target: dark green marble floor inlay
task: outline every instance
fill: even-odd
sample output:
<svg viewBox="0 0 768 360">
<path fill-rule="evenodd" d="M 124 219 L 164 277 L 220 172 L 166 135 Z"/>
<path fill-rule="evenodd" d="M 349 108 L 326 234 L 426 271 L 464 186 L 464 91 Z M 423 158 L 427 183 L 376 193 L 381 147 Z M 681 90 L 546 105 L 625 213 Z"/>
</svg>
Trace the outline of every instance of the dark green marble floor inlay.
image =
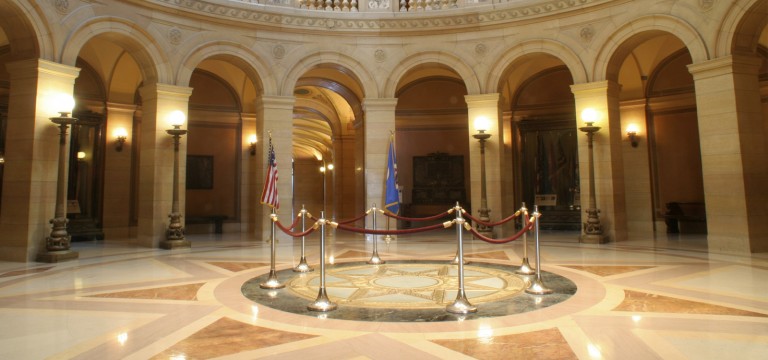
<svg viewBox="0 0 768 360">
<path fill-rule="evenodd" d="M 360 321 L 409 322 L 449 321 L 501 316 L 538 310 L 567 300 L 577 291 L 576 285 L 568 279 L 552 273 L 541 271 L 542 283 L 554 293 L 546 295 L 532 295 L 524 292 L 532 277 L 514 274 L 519 267 L 481 262 L 472 262 L 464 266 L 464 291 L 469 302 L 479 308 L 477 312 L 464 315 L 448 313 L 445 307 L 455 301 L 459 286 L 458 266 L 446 262 L 424 261 L 389 261 L 381 265 L 370 265 L 363 262 L 355 262 L 326 265 L 325 288 L 329 299 L 339 306 L 336 310 L 325 312 L 310 311 L 306 307 L 318 297 L 320 282 L 319 266 L 311 273 L 296 273 L 289 269 L 277 272 L 277 278 L 287 286 L 279 290 L 261 289 L 258 285 L 267 281 L 268 273 L 249 280 L 242 287 L 242 294 L 255 302 L 278 310 L 316 317 Z"/>
</svg>

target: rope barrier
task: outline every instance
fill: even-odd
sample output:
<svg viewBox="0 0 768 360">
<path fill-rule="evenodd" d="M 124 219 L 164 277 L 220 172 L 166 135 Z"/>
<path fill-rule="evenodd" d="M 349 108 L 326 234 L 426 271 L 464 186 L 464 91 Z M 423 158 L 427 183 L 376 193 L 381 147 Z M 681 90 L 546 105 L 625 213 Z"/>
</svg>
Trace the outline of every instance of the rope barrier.
<svg viewBox="0 0 768 360">
<path fill-rule="evenodd" d="M 291 232 L 291 228 L 287 228 L 285 227 L 278 221 L 276 216 L 272 218 L 273 222 L 277 225 L 278 228 L 286 234 L 293 237 L 300 237 L 308 235 L 315 231 L 319 226 L 317 222 L 311 227 L 307 230 L 302 232 L 297 233 Z"/>
<path fill-rule="evenodd" d="M 498 222 L 486 222 L 479 219 L 473 216 L 468 212 L 462 209 L 463 215 L 472 220 L 472 221 L 485 226 L 492 227 L 498 226 L 503 224 L 514 219 L 520 215 L 520 210 L 517 211 L 512 215 Z"/>
<path fill-rule="evenodd" d="M 532 221 L 525 225 L 521 230 L 511 237 L 502 239 L 495 239 L 486 237 L 481 234 L 468 223 L 464 223 L 465 229 L 471 232 L 476 238 L 489 243 L 496 244 L 502 244 L 517 240 L 525 233 L 533 228 L 534 222 Z"/>
<path fill-rule="evenodd" d="M 432 225 L 420 228 L 411 229 L 395 230 L 386 230 L 364 229 L 349 226 L 333 222 L 330 223 L 332 227 L 347 231 L 366 234 L 386 235 L 407 234 L 422 232 L 433 230 L 443 227 L 444 228 L 448 228 L 453 225 L 453 221 L 448 221 L 443 223 L 439 224 Z"/>
<path fill-rule="evenodd" d="M 455 208 L 452 208 L 447 211 L 439 214 L 427 217 L 417 218 L 405 217 L 397 215 L 388 211 L 381 211 L 386 216 L 400 220 L 415 222 L 418 222 L 435 220 L 446 217 L 452 214 Z"/>
<path fill-rule="evenodd" d="M 295 219 L 294 221 L 288 229 L 293 229 L 297 226 L 299 221 L 301 218 L 301 214 L 298 214 Z"/>
<path fill-rule="evenodd" d="M 347 224 L 356 222 L 361 219 L 362 219 L 368 215 L 369 213 L 370 212 L 365 212 L 365 213 L 355 218 L 346 220 L 341 220 L 337 222 L 340 224 Z"/>
</svg>

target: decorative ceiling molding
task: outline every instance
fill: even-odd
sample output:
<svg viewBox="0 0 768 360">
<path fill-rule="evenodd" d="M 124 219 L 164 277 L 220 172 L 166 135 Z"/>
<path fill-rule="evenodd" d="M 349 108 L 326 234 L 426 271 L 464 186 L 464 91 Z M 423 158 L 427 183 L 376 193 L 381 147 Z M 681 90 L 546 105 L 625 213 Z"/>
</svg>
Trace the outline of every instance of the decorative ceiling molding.
<svg viewBox="0 0 768 360">
<path fill-rule="evenodd" d="M 516 21 L 524 21 L 618 1 L 614 0 L 544 0 L 536 2 L 526 1 L 522 4 L 515 2 L 497 3 L 457 9 L 413 13 L 385 12 L 344 12 L 312 11 L 295 8 L 257 4 L 244 0 L 125 0 L 139 6 L 158 8 L 169 8 L 169 12 L 176 12 L 180 10 L 199 15 L 212 20 L 223 20 L 229 23 L 235 21 L 282 31 L 290 29 L 297 31 L 318 30 L 343 32 L 348 31 L 361 31 L 392 32 L 396 33 L 418 31 L 419 34 L 440 33 L 463 30 L 467 28 L 490 27 Z"/>
</svg>

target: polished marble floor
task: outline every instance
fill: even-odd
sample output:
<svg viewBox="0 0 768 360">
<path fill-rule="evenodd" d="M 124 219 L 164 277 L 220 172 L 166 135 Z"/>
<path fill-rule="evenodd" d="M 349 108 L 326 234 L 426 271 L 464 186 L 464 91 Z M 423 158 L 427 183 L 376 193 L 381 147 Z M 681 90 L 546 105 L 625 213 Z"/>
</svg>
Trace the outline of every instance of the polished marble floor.
<svg viewBox="0 0 768 360">
<path fill-rule="evenodd" d="M 541 234 L 542 272 L 566 279 L 574 284 L 575 292 L 565 300 L 536 309 L 535 301 L 548 302 L 547 295 L 532 296 L 527 312 L 515 306 L 515 289 L 521 285 L 508 277 L 509 291 L 488 302 L 472 295 L 479 311 L 473 316 L 405 321 L 407 313 L 380 321 L 323 313 L 291 313 L 265 302 L 252 301 L 243 292 L 243 285 L 270 272 L 270 243 L 237 234 L 187 236 L 194 246 L 190 249 L 170 250 L 139 248 L 127 241 L 79 242 L 72 246 L 80 255 L 79 260 L 56 264 L 0 262 L 0 359 L 473 359 L 768 359 L 768 254 L 738 255 L 707 252 L 706 240 L 697 236 L 648 238 L 598 245 L 578 244 L 576 233 L 546 232 Z M 378 254 L 393 265 L 425 262 L 438 263 L 452 259 L 456 252 L 455 233 L 445 232 L 400 236 L 390 243 L 378 242 Z M 495 245 L 465 237 L 464 249 L 471 276 L 481 272 L 473 263 L 496 270 L 520 266 L 523 252 L 522 243 Z M 361 265 L 371 257 L 372 242 L 364 236 L 336 233 L 326 238 L 329 264 L 348 264 L 357 281 L 371 269 Z M 276 270 L 284 282 L 305 292 L 294 296 L 309 298 L 318 281 L 289 271 L 300 261 L 300 242 L 282 238 L 276 245 Z M 398 269 L 400 278 L 382 275 L 376 284 L 398 289 L 403 279 L 425 289 L 450 280 L 408 275 L 430 269 Z M 376 297 L 376 301 L 359 304 L 360 308 L 391 308 L 396 314 L 406 300 L 401 292 Z M 307 238 L 306 259 L 318 271 L 319 248 L 317 238 Z M 346 300 L 361 298 L 337 289 L 328 296 L 343 306 Z M 477 283 L 502 291 L 498 280 Z M 291 287 L 274 291 L 277 301 L 291 291 Z M 410 293 L 411 298 L 435 298 Z M 505 274 L 489 274 L 504 279 Z"/>
</svg>

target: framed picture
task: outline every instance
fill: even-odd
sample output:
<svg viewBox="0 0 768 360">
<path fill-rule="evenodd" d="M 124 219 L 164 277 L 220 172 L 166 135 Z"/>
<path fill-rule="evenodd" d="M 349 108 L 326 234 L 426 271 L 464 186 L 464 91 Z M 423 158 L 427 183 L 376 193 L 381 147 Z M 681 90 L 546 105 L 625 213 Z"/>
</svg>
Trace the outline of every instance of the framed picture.
<svg viewBox="0 0 768 360">
<path fill-rule="evenodd" d="M 187 155 L 186 182 L 186 189 L 213 189 L 213 156 L 205 155 Z"/>
</svg>

